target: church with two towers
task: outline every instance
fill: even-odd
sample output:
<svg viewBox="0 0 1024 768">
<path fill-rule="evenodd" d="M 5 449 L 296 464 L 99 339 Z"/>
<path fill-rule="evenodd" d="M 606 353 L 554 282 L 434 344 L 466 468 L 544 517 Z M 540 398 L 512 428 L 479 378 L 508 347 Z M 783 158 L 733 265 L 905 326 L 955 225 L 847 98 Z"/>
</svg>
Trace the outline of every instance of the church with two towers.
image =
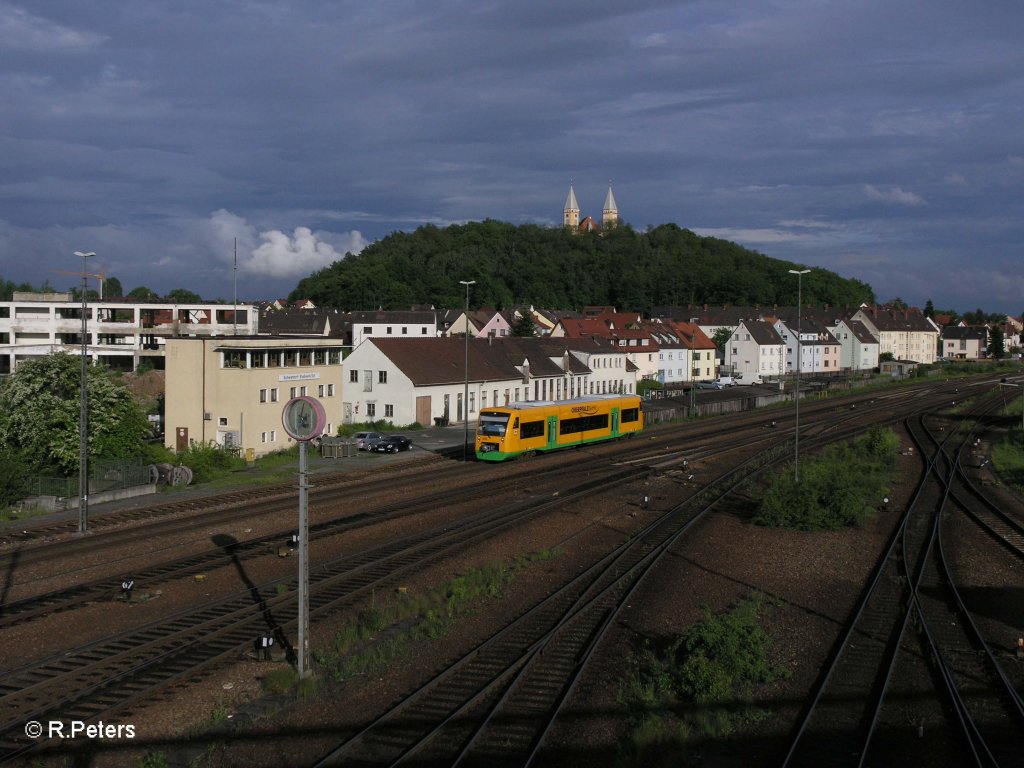
<svg viewBox="0 0 1024 768">
<path fill-rule="evenodd" d="M 602 211 L 602 218 L 600 226 L 589 214 L 581 220 L 579 207 L 572 183 L 570 187 L 563 212 L 563 226 L 574 232 L 598 231 L 615 227 L 619 221 L 617 206 L 610 183 Z"/>
</svg>

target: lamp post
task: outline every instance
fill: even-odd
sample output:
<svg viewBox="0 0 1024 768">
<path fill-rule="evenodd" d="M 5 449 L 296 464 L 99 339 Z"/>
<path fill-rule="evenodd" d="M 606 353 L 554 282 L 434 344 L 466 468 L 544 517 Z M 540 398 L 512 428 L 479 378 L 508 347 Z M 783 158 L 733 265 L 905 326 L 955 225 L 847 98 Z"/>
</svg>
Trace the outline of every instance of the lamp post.
<svg viewBox="0 0 1024 768">
<path fill-rule="evenodd" d="M 464 361 L 465 383 L 463 407 L 464 427 L 463 458 L 464 463 L 467 459 L 468 429 L 468 351 L 469 325 L 468 313 L 469 299 L 469 288 L 477 281 L 458 281 L 466 287 L 466 294 L 464 316 Z"/>
<path fill-rule="evenodd" d="M 789 270 L 789 273 L 797 275 L 798 281 L 797 326 L 797 337 L 796 341 L 797 353 L 796 385 L 795 446 L 794 475 L 795 482 L 799 483 L 799 416 L 800 394 L 800 374 L 802 365 L 801 358 L 801 326 L 802 304 L 802 276 L 810 272 L 810 269 L 804 270 Z"/>
<path fill-rule="evenodd" d="M 87 533 L 88 523 L 88 423 L 87 359 L 88 349 L 87 300 L 87 258 L 96 256 L 95 252 L 83 252 L 75 251 L 74 255 L 82 258 L 83 264 L 82 270 L 81 343 L 80 424 L 79 516 L 78 533 Z"/>
</svg>

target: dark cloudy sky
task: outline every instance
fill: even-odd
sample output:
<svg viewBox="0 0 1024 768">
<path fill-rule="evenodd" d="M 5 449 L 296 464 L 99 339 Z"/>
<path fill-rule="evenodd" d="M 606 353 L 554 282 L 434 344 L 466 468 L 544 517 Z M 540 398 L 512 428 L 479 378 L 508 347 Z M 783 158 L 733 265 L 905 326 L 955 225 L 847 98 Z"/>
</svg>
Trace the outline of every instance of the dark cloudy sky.
<svg viewBox="0 0 1024 768">
<path fill-rule="evenodd" d="M 209 297 L 269 298 L 286 295 L 301 277 L 394 231 L 488 218 L 558 226 L 571 179 L 584 215 L 598 216 L 610 181 L 623 219 L 638 229 L 667 222 L 741 243 L 763 253 L 868 281 L 879 297 L 960 310 L 1024 312 L 1024 4 L 1017 0 L 703 0 L 691 2 L 576 0 L 337 2 L 329 0 L 0 0 L 0 278 L 66 287 L 77 279 L 49 271 L 82 269 L 74 250 L 97 251 L 94 268 L 119 278 L 126 291 L 141 284 L 161 293 L 180 286 Z"/>
</svg>

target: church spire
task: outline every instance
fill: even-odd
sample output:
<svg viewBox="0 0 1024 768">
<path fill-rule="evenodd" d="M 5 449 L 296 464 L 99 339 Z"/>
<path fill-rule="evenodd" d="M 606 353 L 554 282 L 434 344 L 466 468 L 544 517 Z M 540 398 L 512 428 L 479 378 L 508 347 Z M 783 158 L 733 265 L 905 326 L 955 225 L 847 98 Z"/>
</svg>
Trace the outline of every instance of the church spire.
<svg viewBox="0 0 1024 768">
<path fill-rule="evenodd" d="M 608 190 L 603 208 L 602 217 L 602 227 L 607 228 L 616 226 L 619 220 L 617 204 L 614 197 L 612 190 L 611 182 L 609 182 Z"/>
<path fill-rule="evenodd" d="M 580 218 L 580 210 L 577 202 L 572 183 L 571 182 L 563 213 L 563 226 L 571 228 L 574 232 L 578 229 Z"/>
</svg>

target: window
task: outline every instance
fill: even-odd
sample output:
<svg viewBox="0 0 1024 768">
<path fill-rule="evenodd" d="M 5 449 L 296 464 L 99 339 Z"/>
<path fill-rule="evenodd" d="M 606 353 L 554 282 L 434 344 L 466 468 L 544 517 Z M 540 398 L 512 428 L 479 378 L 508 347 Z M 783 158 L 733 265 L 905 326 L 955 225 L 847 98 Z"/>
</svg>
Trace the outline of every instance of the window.
<svg viewBox="0 0 1024 768">
<path fill-rule="evenodd" d="M 270 393 L 271 397 L 269 401 L 277 403 L 279 399 L 279 391 L 277 387 L 270 389 Z"/>
<path fill-rule="evenodd" d="M 340 350 L 336 349 L 329 349 L 328 352 L 328 364 L 335 365 L 340 364 L 341 360 L 341 355 Z"/>
<path fill-rule="evenodd" d="M 326 350 L 317 350 L 313 353 L 314 365 L 324 365 L 326 362 Z"/>
<path fill-rule="evenodd" d="M 403 326 L 401 330 L 402 335 L 407 335 L 408 331 L 407 327 Z"/>
<path fill-rule="evenodd" d="M 538 421 L 523 422 L 521 426 L 520 437 L 523 439 L 538 437 L 543 437 L 545 424 L 543 420 L 536 420 Z"/>
<path fill-rule="evenodd" d="M 363 370 L 363 391 L 372 391 L 372 370 Z"/>
<path fill-rule="evenodd" d="M 318 385 L 318 397 L 323 398 L 325 393 L 325 389 L 324 385 L 320 384 L 322 385 Z"/>
<path fill-rule="evenodd" d="M 621 412 L 621 423 L 629 423 L 638 421 L 640 417 L 639 416 L 640 411 L 636 408 L 629 409 L 623 409 Z"/>
<path fill-rule="evenodd" d="M 350 370 L 349 375 L 349 383 L 359 383 L 359 372 L 356 370 Z"/>
<path fill-rule="evenodd" d="M 367 417 L 372 418 L 376 416 L 376 408 L 375 403 L 367 403 Z"/>
<path fill-rule="evenodd" d="M 307 388 L 306 386 L 302 386 L 299 390 L 299 395 L 302 396 L 306 396 L 307 394 Z"/>
<path fill-rule="evenodd" d="M 290 390 L 290 398 L 295 398 L 297 395 L 297 387 L 291 387 Z"/>
<path fill-rule="evenodd" d="M 386 331 L 387 335 L 391 335 L 393 334 L 393 330 L 392 327 L 388 326 L 386 329 Z"/>
<path fill-rule="evenodd" d="M 335 384 L 331 383 L 327 385 L 327 396 L 329 397 L 333 397 L 334 395 L 334 385 Z"/>
<path fill-rule="evenodd" d="M 265 388 L 259 390 L 259 403 L 266 403 L 268 396 L 268 390 Z"/>
<path fill-rule="evenodd" d="M 271 430 L 270 433 L 270 441 L 272 442 L 276 442 L 276 430 Z"/>
<path fill-rule="evenodd" d="M 387 371 L 383 370 L 378 371 L 378 383 L 383 384 L 387 384 Z"/>
<path fill-rule="evenodd" d="M 263 431 L 265 432 L 261 432 L 261 442 L 266 444 L 267 440 L 267 432 Z"/>
<path fill-rule="evenodd" d="M 384 414 L 385 418 L 394 418 L 394 408 L 393 404 L 385 404 L 384 409 Z"/>
<path fill-rule="evenodd" d="M 219 417 L 218 420 L 218 425 L 224 427 L 228 426 L 228 419 L 225 417 Z"/>
</svg>

